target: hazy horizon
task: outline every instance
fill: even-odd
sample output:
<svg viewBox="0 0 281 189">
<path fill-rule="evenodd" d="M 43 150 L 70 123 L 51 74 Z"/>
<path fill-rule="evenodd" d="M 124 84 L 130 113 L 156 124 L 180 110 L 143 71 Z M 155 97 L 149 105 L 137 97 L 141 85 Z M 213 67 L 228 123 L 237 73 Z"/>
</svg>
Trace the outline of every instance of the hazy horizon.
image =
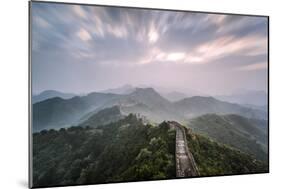
<svg viewBox="0 0 281 189">
<path fill-rule="evenodd" d="M 267 92 L 268 83 L 267 50 L 267 17 L 260 17 L 182 12 L 135 9 L 128 9 L 112 7 L 102 7 L 44 3 L 37 2 L 32 4 L 32 93 L 36 94 L 46 90 L 56 90 L 69 93 L 86 93 L 120 87 L 127 84 L 135 86 L 161 87 L 184 93 L 193 90 L 209 95 L 229 94 L 245 90 L 261 90 Z"/>
<path fill-rule="evenodd" d="M 120 89 L 126 87 L 131 87 L 135 89 L 140 88 L 144 89 L 148 88 L 152 88 L 157 92 L 162 94 L 177 93 L 182 93 L 188 96 L 213 96 L 236 95 L 245 94 L 253 92 L 263 92 L 267 94 L 267 91 L 265 90 L 258 90 L 240 89 L 232 91 L 229 93 L 218 94 L 214 94 L 204 93 L 204 92 L 191 89 L 181 90 L 182 89 L 170 88 L 166 88 L 162 86 L 152 86 L 144 85 L 134 86 L 130 84 L 124 84 L 126 85 L 119 86 L 112 88 L 107 88 L 98 90 L 94 90 L 82 92 L 78 92 L 78 93 L 71 91 L 64 91 L 57 89 L 47 89 L 31 94 L 34 95 L 38 95 L 43 92 L 50 91 L 55 91 L 64 93 L 68 93 L 76 95 L 85 95 L 89 94 L 93 92 L 97 92 L 104 93 L 104 91 L 111 90 L 115 90 Z"/>
</svg>

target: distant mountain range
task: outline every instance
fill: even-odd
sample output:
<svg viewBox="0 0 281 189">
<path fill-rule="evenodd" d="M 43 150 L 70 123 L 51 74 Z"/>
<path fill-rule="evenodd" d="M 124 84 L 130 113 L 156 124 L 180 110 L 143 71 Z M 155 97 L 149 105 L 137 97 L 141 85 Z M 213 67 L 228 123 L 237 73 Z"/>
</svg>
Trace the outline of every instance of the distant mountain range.
<svg viewBox="0 0 281 189">
<path fill-rule="evenodd" d="M 232 103 L 227 102 L 218 100 L 212 97 L 207 97 L 193 96 L 195 97 L 186 98 L 182 100 L 178 101 L 174 103 L 178 111 L 182 112 L 185 116 L 186 118 L 190 118 L 210 113 L 223 114 L 236 114 L 251 118 L 264 119 L 266 119 L 266 115 L 264 111 L 250 108 L 242 106 L 238 104 Z"/>
<path fill-rule="evenodd" d="M 56 97 L 59 97 L 65 99 L 69 99 L 77 95 L 73 94 L 74 93 L 64 93 L 59 91 L 53 90 L 47 90 L 45 91 L 44 91 L 37 95 L 33 95 L 32 98 L 32 102 L 33 104 L 41 101 L 45 101 L 44 100 Z"/>
<path fill-rule="evenodd" d="M 267 109 L 268 99 L 268 94 L 264 91 L 247 90 L 249 91 L 245 91 L 228 95 L 217 95 L 213 97 L 219 100 L 228 102 L 232 103 L 236 103 L 248 107 L 258 109 Z M 196 96 L 208 97 L 209 95 L 196 91 L 185 89 L 189 92 L 172 91 L 171 93 L 168 89 L 161 87 L 157 87 L 153 89 L 163 97 L 172 102 L 178 101 L 183 99 L 191 97 Z M 65 99 L 69 99 L 75 96 L 86 96 L 73 93 L 66 93 L 54 90 L 47 90 L 38 94 L 32 95 L 32 104 L 51 98 L 58 97 Z M 96 93 L 107 93 L 123 95 L 132 93 L 138 88 L 151 88 L 153 87 L 135 87 L 131 85 L 127 84 L 122 86 L 114 88 L 103 90 Z"/>
<path fill-rule="evenodd" d="M 230 95 L 226 95 L 216 96 L 214 97 L 220 100 L 231 102 L 233 103 L 244 104 L 259 106 L 267 106 L 268 102 L 268 94 L 264 91 L 243 91 L 245 92 Z"/>
<path fill-rule="evenodd" d="M 120 94 L 127 94 L 132 93 L 135 89 L 136 88 L 128 84 L 127 84 L 125 85 L 124 85 L 120 87 L 109 89 L 101 91 L 99 92 L 103 93 L 107 93 Z"/>
<path fill-rule="evenodd" d="M 189 97 L 187 94 L 175 91 L 172 92 L 166 93 L 164 93 L 162 94 L 164 98 L 168 99 L 170 101 L 175 102 L 173 101 L 178 101 L 185 98 Z"/>
<path fill-rule="evenodd" d="M 212 97 L 205 97 L 197 96 L 183 99 L 175 102 L 171 102 L 163 97 L 152 88 L 136 88 L 132 93 L 126 94 L 96 93 L 98 92 L 91 93 L 85 96 L 77 96 L 70 99 L 65 99 L 57 97 L 49 99 L 33 104 L 33 129 L 36 131 L 48 128 L 58 128 L 81 123 L 83 117 L 89 117 L 100 110 L 114 106 L 120 107 L 122 114 L 126 115 L 130 113 L 138 113 L 146 117 L 150 120 L 158 123 L 167 120 L 175 120 L 182 123 L 191 118 L 205 114 L 211 113 L 222 114 L 238 114 L 249 118 L 262 119 L 267 119 L 267 115 L 264 111 L 250 108 L 239 105 L 218 100 Z"/>
<path fill-rule="evenodd" d="M 113 94 L 93 93 L 81 97 L 77 96 L 70 99 L 63 99 L 59 97 L 52 98 L 33 104 L 33 131 L 38 131 L 44 129 L 57 128 L 66 127 L 76 122 L 84 115 L 100 107 L 104 107 L 104 104 L 119 97 L 119 95 Z"/>
<path fill-rule="evenodd" d="M 171 89 L 163 87 L 157 86 L 141 86 L 143 85 L 138 86 L 134 86 L 127 84 L 116 88 L 113 88 L 105 90 L 99 91 L 102 93 L 124 94 L 129 94 L 135 91 L 137 87 L 138 88 L 153 88 L 158 93 L 162 96 L 170 101 L 177 101 L 188 97 L 197 96 L 205 96 L 207 95 L 203 93 L 198 91 L 187 89 L 185 89 L 185 92 L 180 92 L 176 90 L 172 90 L 172 92 L 171 93 Z"/>
</svg>

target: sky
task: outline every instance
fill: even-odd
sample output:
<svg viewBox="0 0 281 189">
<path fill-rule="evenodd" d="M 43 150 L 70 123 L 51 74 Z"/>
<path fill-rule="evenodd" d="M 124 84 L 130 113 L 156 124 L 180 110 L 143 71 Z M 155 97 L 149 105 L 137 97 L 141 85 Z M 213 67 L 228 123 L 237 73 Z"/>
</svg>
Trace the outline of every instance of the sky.
<svg viewBox="0 0 281 189">
<path fill-rule="evenodd" d="M 32 2 L 32 89 L 35 94 L 49 89 L 65 92 L 84 93 L 118 87 L 127 84 L 135 86 L 155 86 L 164 87 L 176 91 L 184 92 L 194 90 L 210 95 L 229 94 L 242 90 L 262 90 L 267 91 L 267 60 L 268 22 L 266 17 L 260 17 L 173 11 L 166 11 L 128 8 L 93 6 Z"/>
</svg>

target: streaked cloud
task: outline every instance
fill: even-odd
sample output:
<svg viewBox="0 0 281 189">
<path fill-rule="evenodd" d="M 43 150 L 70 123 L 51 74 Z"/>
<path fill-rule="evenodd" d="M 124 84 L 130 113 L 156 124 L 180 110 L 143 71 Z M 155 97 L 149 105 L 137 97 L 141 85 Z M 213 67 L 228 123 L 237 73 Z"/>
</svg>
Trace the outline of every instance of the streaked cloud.
<svg viewBox="0 0 281 189">
<path fill-rule="evenodd" d="M 216 14 L 218 15 L 210 15 L 206 16 L 206 20 L 211 22 L 219 26 L 221 26 L 224 22 L 227 17 L 227 15 L 220 15 Z"/>
<path fill-rule="evenodd" d="M 77 36 L 83 41 L 88 41 L 92 39 L 92 38 L 88 31 L 82 28 L 78 31 Z"/>
<path fill-rule="evenodd" d="M 244 66 L 237 68 L 237 70 L 242 71 L 253 71 L 260 70 L 264 70 L 268 68 L 267 65 L 267 63 L 265 62 L 261 62 L 263 63 L 257 63 L 249 65 Z"/>
<path fill-rule="evenodd" d="M 85 12 L 81 6 L 77 5 L 73 5 L 72 7 L 75 14 L 82 18 L 87 18 L 86 12 Z"/>
<path fill-rule="evenodd" d="M 155 25 L 152 25 L 148 33 L 148 38 L 150 43 L 154 43 L 158 40 L 159 36 L 159 35 L 154 26 Z"/>
<path fill-rule="evenodd" d="M 239 38 L 232 36 L 223 36 L 213 40 L 207 42 L 202 44 L 195 48 L 194 49 L 194 50 L 189 53 L 185 61 L 191 63 L 212 63 L 212 60 L 221 58 L 226 56 L 230 56 L 234 54 L 241 54 L 250 55 L 248 56 L 263 54 L 267 53 L 267 39 L 264 37 L 253 35 L 249 36 L 247 36 Z"/>
<path fill-rule="evenodd" d="M 122 27 L 117 27 L 119 26 L 112 27 L 111 25 L 107 25 L 107 32 L 118 38 L 126 38 L 128 33 L 127 32 L 126 28 Z"/>
<path fill-rule="evenodd" d="M 35 16 L 34 19 L 35 23 L 39 26 L 43 28 L 49 28 L 51 25 L 44 19 L 39 16 Z"/>
<path fill-rule="evenodd" d="M 267 68 L 260 62 L 266 63 L 267 51 L 267 21 L 265 17 L 260 17 L 214 14 L 207 14 L 187 12 L 179 12 L 139 9 L 125 9 L 114 7 L 87 6 L 33 2 L 32 10 L 33 20 L 32 36 L 33 54 L 40 61 L 35 63 L 39 70 L 46 70 L 45 65 L 51 66 L 49 57 L 55 57 L 51 60 L 58 63 L 48 69 L 59 71 L 58 65 L 67 65 L 69 70 L 77 71 L 77 65 L 82 66 L 78 68 L 87 72 L 93 70 L 102 70 L 106 73 L 109 66 L 123 69 L 125 73 L 131 73 L 133 68 L 145 70 L 147 74 L 152 74 L 151 78 L 155 78 L 151 70 L 155 68 L 160 76 L 162 71 L 169 67 L 169 71 L 178 70 L 172 74 L 176 75 L 184 70 L 198 75 L 211 70 L 215 67 L 218 72 L 214 78 L 220 81 L 219 76 L 226 71 L 244 72 L 249 71 L 253 72 Z M 184 81 L 188 84 L 188 76 L 183 75 L 180 81 L 174 80 L 175 83 Z M 98 80 L 98 73 L 94 76 L 89 73 L 89 79 Z M 248 77 L 266 77 L 266 73 L 258 75 Z M 48 75 L 40 72 L 40 78 L 48 77 Z M 112 83 L 123 80 L 113 79 Z M 135 79 L 139 82 L 144 80 Z"/>
</svg>

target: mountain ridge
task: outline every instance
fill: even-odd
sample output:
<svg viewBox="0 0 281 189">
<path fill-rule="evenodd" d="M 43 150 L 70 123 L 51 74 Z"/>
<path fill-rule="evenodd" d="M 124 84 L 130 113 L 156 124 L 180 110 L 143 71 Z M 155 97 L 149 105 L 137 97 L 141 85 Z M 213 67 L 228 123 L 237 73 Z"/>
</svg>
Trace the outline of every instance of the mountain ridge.
<svg viewBox="0 0 281 189">
<path fill-rule="evenodd" d="M 244 107 L 238 104 L 222 101 L 210 96 L 208 97 L 196 96 L 192 96 L 194 97 L 185 98 L 181 100 L 174 103 L 176 106 L 178 110 L 183 112 L 187 118 L 190 118 L 198 116 L 209 113 L 224 114 L 235 114 L 242 115 L 248 117 L 262 119 L 266 119 L 266 115 L 263 111 L 259 110 L 255 110 L 247 107 Z"/>
<path fill-rule="evenodd" d="M 119 106 L 124 114 L 135 113 L 139 113 L 145 116 L 149 119 L 158 123 L 164 120 L 176 120 L 182 123 L 187 119 L 208 113 L 227 114 L 233 113 L 252 118 L 262 119 L 266 118 L 267 114 L 260 110 L 256 110 L 227 102 L 220 101 L 212 97 L 202 97 L 198 96 L 186 98 L 176 102 L 171 102 L 163 97 L 152 88 L 136 88 L 136 90 L 129 94 L 122 95 L 118 94 L 93 92 L 83 96 L 77 96 L 70 99 L 53 98 L 37 103 L 33 104 L 33 109 L 34 113 L 33 118 L 34 129 L 47 127 L 45 128 L 55 127 L 57 122 L 58 125 L 66 125 L 77 124 L 78 120 L 87 114 L 91 115 L 91 112 L 93 112 L 114 106 Z"/>
<path fill-rule="evenodd" d="M 32 95 L 32 102 L 33 104 L 41 101 L 45 101 L 44 100 L 56 97 L 59 97 L 65 99 L 69 99 L 75 96 L 77 96 L 76 94 L 72 93 L 66 93 L 55 90 L 46 90 L 36 95 Z"/>
</svg>

